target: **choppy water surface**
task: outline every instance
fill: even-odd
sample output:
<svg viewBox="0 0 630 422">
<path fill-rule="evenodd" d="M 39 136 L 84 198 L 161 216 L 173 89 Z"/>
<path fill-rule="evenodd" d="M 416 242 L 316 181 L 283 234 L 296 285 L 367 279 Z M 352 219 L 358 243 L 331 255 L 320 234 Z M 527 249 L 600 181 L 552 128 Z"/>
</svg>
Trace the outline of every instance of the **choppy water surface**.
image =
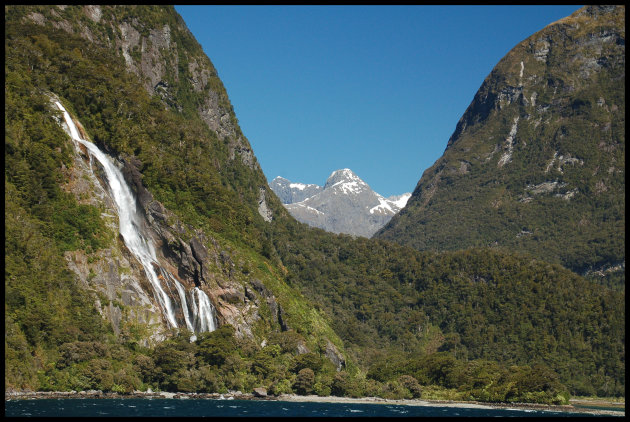
<svg viewBox="0 0 630 422">
<path fill-rule="evenodd" d="M 5 401 L 5 417 L 19 416 L 38 417 L 82 417 L 88 416 L 99 417 L 132 416 L 175 417 L 180 416 L 233 417 L 337 417 L 341 416 L 354 417 L 416 417 L 420 416 L 469 417 L 541 416 L 545 417 L 582 416 L 593 416 L 585 413 L 574 413 L 528 410 L 463 408 L 430 406 L 416 406 L 381 404 L 297 402 L 246 400 L 183 399 L 28 399 Z"/>
</svg>

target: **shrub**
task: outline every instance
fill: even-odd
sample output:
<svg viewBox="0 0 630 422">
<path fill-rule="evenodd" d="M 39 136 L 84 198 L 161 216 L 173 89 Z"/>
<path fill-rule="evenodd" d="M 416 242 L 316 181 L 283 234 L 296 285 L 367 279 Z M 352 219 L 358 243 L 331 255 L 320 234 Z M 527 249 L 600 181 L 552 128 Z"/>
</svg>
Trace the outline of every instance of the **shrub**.
<svg viewBox="0 0 630 422">
<path fill-rule="evenodd" d="M 292 394 L 293 392 L 291 385 L 291 381 L 288 379 L 282 379 L 276 381 L 272 383 L 268 390 L 269 394 L 272 394 L 277 396 L 283 394 Z"/>
<path fill-rule="evenodd" d="M 211 365 L 221 366 L 226 360 L 228 356 L 235 352 L 236 342 L 234 338 L 234 327 L 227 324 L 210 333 L 202 333 L 196 341 L 198 355 L 206 362 Z"/>
<path fill-rule="evenodd" d="M 421 387 L 417 380 L 413 377 L 409 375 L 403 375 L 398 378 L 399 384 L 408 390 L 413 398 L 420 398 L 422 393 Z"/>
<path fill-rule="evenodd" d="M 336 373 L 333 379 L 331 387 L 331 394 L 335 396 L 340 396 L 359 397 L 363 396 L 363 391 L 357 380 L 352 378 L 346 371 L 341 371 Z"/>
<path fill-rule="evenodd" d="M 65 343 L 60 348 L 60 358 L 57 364 L 58 368 L 62 369 L 75 363 L 87 361 L 96 357 L 106 357 L 108 349 L 107 345 L 99 342 L 91 342 L 77 341 L 75 342 Z"/>
<path fill-rule="evenodd" d="M 299 371 L 296 380 L 293 385 L 293 387 L 296 393 L 302 395 L 307 395 L 313 393 L 313 387 L 315 380 L 315 375 L 312 369 L 308 368 L 304 368 Z"/>
<path fill-rule="evenodd" d="M 319 372 L 324 364 L 323 359 L 318 354 L 311 352 L 296 356 L 294 362 L 292 369 L 293 372 L 298 373 L 303 369 L 310 368 L 314 372 Z"/>
</svg>

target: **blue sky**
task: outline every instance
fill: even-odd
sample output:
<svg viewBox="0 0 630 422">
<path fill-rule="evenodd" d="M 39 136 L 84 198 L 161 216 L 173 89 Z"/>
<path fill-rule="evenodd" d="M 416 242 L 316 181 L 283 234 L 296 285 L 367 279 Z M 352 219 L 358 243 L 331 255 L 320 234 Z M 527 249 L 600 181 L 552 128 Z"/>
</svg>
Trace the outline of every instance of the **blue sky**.
<svg viewBox="0 0 630 422">
<path fill-rule="evenodd" d="M 423 172 L 441 156 L 456 125 L 485 78 L 501 58 L 520 42 L 549 24 L 574 12 L 579 6 L 450 6 L 179 6 L 175 7 L 214 65 L 227 90 L 243 132 L 248 139 L 269 182 L 278 175 L 295 182 L 323 184 L 332 171 L 349 167 L 377 192 L 387 196 L 413 191 Z"/>
</svg>

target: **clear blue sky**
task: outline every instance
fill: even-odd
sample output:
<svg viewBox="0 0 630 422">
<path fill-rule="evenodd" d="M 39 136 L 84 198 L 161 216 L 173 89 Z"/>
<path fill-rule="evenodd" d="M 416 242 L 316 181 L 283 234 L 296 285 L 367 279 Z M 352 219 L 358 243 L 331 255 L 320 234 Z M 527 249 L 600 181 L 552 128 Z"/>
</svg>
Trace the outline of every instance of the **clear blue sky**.
<svg viewBox="0 0 630 422">
<path fill-rule="evenodd" d="M 385 196 L 413 191 L 423 172 L 441 156 L 456 125 L 485 78 L 501 58 L 520 42 L 549 24 L 574 12 L 580 6 L 175 6 L 177 10 L 216 68 L 226 88 L 243 132 L 248 139 L 268 180 L 280 175 L 294 182 L 323 184 L 332 171 L 349 167 L 377 192 Z"/>
</svg>

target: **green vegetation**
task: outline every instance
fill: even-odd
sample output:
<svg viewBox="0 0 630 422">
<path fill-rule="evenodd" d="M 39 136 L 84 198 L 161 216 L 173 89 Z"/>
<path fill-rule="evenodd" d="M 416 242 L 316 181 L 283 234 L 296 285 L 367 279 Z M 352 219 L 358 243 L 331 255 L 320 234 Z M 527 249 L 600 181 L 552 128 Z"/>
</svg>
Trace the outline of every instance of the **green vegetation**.
<svg viewBox="0 0 630 422">
<path fill-rule="evenodd" d="M 431 386 L 427 389 L 432 398 L 442 398 L 450 394 L 460 399 L 500 402 L 532 402 L 550 404 L 568 404 L 568 394 L 558 382 L 553 371 L 541 366 L 505 368 L 493 362 L 479 361 L 461 362 L 444 352 L 420 357 L 410 355 L 393 360 L 389 357 L 376 363 L 366 376 L 352 376 L 346 371 L 337 372 L 330 361 L 317 353 L 298 354 L 295 348 L 295 334 L 291 331 L 277 333 L 263 348 L 250 339 L 236 339 L 231 325 L 224 325 L 215 331 L 203 334 L 194 342 L 189 342 L 190 332 L 181 332 L 152 349 L 132 349 L 113 342 L 89 341 L 74 341 L 63 344 L 59 349 L 56 362 L 37 372 L 38 388 L 43 391 L 96 390 L 126 394 L 136 390 L 145 391 L 150 388 L 155 391 L 224 393 L 235 391 L 250 393 L 257 387 L 265 387 L 270 394 L 309 394 L 360 397 L 365 395 L 394 399 L 425 397 L 424 385 Z"/>
<path fill-rule="evenodd" d="M 330 317 L 332 326 L 346 343 L 346 348 L 367 371 L 379 352 L 429 354 L 443 350 L 458 359 L 484 359 L 506 365 L 542 365 L 553 369 L 561 382 L 574 394 L 624 395 L 624 359 L 625 316 L 624 295 L 588 281 L 561 267 L 532 258 L 488 249 L 475 249 L 445 253 L 423 253 L 381 241 L 335 236 L 313 229 L 286 240 L 277 232 L 275 245 L 289 271 L 288 282 L 299 287 L 313 302 L 320 304 Z"/>
<path fill-rule="evenodd" d="M 17 188 L 5 180 L 5 362 L 6 366 L 5 383 L 16 388 L 32 388 L 38 385 L 37 372 L 55 358 L 57 346 L 66 342 L 96 340 L 112 333 L 94 307 L 94 299 L 81 289 L 66 266 L 62 252 L 64 244 L 46 235 L 41 227 L 47 223 L 33 217 L 21 206 Z"/>
<path fill-rule="evenodd" d="M 529 256 L 486 249 L 439 253 L 419 251 L 385 242 L 332 234 L 307 227 L 291 218 L 274 195 L 266 195 L 275 219 L 267 224 L 258 213 L 259 188 L 267 184 L 259 167 L 233 158 L 235 138 L 219 138 L 199 116 L 198 109 L 210 89 L 235 126 L 234 137 L 243 137 L 216 72 L 171 7 L 104 7 L 100 24 L 86 17 L 83 7 L 12 6 L 5 9 L 5 385 L 6 389 L 131 391 L 144 390 L 223 392 L 264 387 L 272 394 L 286 393 L 397 398 L 448 398 L 470 400 L 566 403 L 569 394 L 624 396 L 625 290 L 603 288 L 565 269 Z M 190 342 L 190 333 L 180 331 L 154 347 L 140 346 L 147 327 L 128 326 L 118 339 L 94 306 L 97 297 L 77 282 L 63 254 L 78 250 L 95 261 L 97 252 L 111 247 L 112 239 L 96 207 L 79 203 L 65 182 L 65 171 L 73 165 L 72 143 L 54 120 L 48 93 L 55 93 L 100 148 L 123 160 L 138 159 L 145 187 L 181 221 L 208 234 L 235 259 L 238 282 L 259 278 L 281 306 L 286 327 L 271 318 L 267 303 L 261 303 L 254 338 L 235 336 L 233 327 L 225 325 Z M 123 56 L 108 43 L 117 36 L 122 20 L 133 25 L 143 37 L 168 23 L 175 48 L 162 50 L 170 96 L 149 96 L 139 75 L 127 72 Z M 191 86 L 189 63 L 207 63 L 209 88 L 198 92 Z M 327 356 L 328 339 L 347 359 L 339 372 Z M 617 257 L 619 245 L 596 248 L 602 256 Z M 41 26 L 25 16 L 40 12 L 47 21 Z M 58 28 L 65 20 L 73 23 L 74 34 Z M 87 27 L 96 41 L 92 42 L 80 35 Z M 139 52 L 129 52 L 137 62 Z"/>
<path fill-rule="evenodd" d="M 485 81 L 458 125 L 443 156 L 424 174 L 406 208 L 375 236 L 422 250 L 451 251 L 474 247 L 494 246 L 503 250 L 524 252 L 551 263 L 558 263 L 601 284 L 621 290 L 625 288 L 625 89 L 624 9 L 619 7 L 616 12 L 588 18 L 577 15 L 563 22 L 579 22 L 579 26 L 553 25 L 518 45 L 500 61 Z M 515 128 L 511 161 L 500 167 L 498 162 L 505 152 L 506 137 Z M 546 61 L 535 60 L 541 39 L 547 39 L 551 44 Z M 612 38 L 611 42 L 597 41 L 603 34 Z M 599 64 L 588 69 L 589 60 Z M 522 65 L 524 70 L 522 80 L 518 77 Z"/>
</svg>

